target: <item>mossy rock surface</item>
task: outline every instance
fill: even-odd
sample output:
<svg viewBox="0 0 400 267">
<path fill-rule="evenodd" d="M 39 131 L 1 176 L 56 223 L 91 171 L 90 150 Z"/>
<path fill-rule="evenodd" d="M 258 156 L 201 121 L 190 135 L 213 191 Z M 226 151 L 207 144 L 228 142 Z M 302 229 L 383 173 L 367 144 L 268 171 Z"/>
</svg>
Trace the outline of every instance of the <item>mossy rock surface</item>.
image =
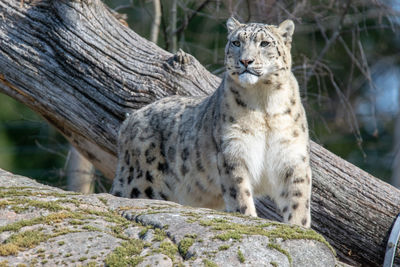
<svg viewBox="0 0 400 267">
<path fill-rule="evenodd" d="M 256 218 L 251 218 L 236 214 L 229 214 L 206 209 L 196 209 L 162 201 L 118 198 L 107 194 L 82 195 L 43 185 L 28 178 L 11 174 L 0 169 L 0 266 L 16 266 L 21 263 L 30 266 L 116 266 L 306 266 L 335 266 L 336 262 L 334 252 L 322 237 L 313 231 Z"/>
</svg>

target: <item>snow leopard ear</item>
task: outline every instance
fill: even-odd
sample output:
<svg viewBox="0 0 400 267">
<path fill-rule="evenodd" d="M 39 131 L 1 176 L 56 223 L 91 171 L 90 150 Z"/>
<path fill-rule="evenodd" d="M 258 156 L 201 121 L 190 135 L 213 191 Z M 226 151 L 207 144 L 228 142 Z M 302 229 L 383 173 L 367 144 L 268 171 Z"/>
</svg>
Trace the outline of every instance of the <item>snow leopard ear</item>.
<svg viewBox="0 0 400 267">
<path fill-rule="evenodd" d="M 232 32 L 242 25 L 241 23 L 232 16 L 233 17 L 230 17 L 227 21 L 226 26 L 227 24 L 228 33 L 231 33 Z"/>
<path fill-rule="evenodd" d="M 292 20 L 285 20 L 278 27 L 281 33 L 281 35 L 284 41 L 285 45 L 289 46 L 291 44 L 292 40 L 292 36 L 294 32 L 295 26 Z"/>
</svg>

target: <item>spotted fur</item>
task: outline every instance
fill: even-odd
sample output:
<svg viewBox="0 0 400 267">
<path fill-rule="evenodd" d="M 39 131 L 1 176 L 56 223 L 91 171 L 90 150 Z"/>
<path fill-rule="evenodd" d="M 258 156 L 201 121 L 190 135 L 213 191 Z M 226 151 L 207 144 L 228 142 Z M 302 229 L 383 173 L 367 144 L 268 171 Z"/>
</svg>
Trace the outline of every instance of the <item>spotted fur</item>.
<svg viewBox="0 0 400 267">
<path fill-rule="evenodd" d="M 212 95 L 203 98 L 173 96 L 155 102 L 131 114 L 124 122 L 119 133 L 118 153 L 119 157 L 116 177 L 113 184 L 112 193 L 122 197 L 160 199 L 172 201 L 186 205 L 219 209 L 257 216 L 254 203 L 254 197 L 267 195 L 275 201 L 282 212 L 284 221 L 306 227 L 310 226 L 311 169 L 309 163 L 309 145 L 308 128 L 305 113 L 300 99 L 297 81 L 291 71 L 291 40 L 294 29 L 293 21 L 285 21 L 278 26 L 253 23 L 243 25 L 231 17 L 227 22 L 228 32 L 228 40 L 225 59 L 226 71 L 222 83 Z M 184 54 L 180 52 L 179 57 L 183 58 Z"/>
</svg>

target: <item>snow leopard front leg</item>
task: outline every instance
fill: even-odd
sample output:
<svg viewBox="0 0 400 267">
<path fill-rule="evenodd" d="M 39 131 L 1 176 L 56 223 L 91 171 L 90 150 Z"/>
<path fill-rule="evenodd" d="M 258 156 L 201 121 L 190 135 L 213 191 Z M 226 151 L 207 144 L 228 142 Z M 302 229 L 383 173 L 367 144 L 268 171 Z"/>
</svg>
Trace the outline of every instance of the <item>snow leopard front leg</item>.
<svg viewBox="0 0 400 267">
<path fill-rule="evenodd" d="M 226 211 L 231 212 L 239 212 L 243 214 L 252 216 L 257 218 L 257 215 L 253 198 L 253 191 L 251 186 L 249 174 L 247 168 L 242 159 L 238 158 L 233 159 L 233 158 L 223 154 L 219 152 L 218 160 L 219 164 L 220 178 L 220 184 L 223 197 L 226 207 Z"/>
<path fill-rule="evenodd" d="M 311 171 L 307 156 L 301 156 L 300 160 L 295 160 L 285 163 L 286 167 L 281 169 L 278 174 L 282 185 L 279 195 L 276 200 L 277 206 L 281 211 L 283 216 L 284 222 L 288 222 L 292 224 L 300 225 L 309 229 L 311 222 L 310 206 L 311 190 Z"/>
</svg>

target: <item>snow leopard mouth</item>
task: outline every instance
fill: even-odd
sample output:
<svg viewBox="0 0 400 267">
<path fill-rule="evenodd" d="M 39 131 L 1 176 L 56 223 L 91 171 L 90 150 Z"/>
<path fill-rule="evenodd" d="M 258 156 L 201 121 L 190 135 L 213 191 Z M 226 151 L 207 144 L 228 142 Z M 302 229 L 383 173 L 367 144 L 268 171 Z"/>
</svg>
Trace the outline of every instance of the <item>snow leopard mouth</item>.
<svg viewBox="0 0 400 267">
<path fill-rule="evenodd" d="M 259 74 L 254 72 L 247 69 L 239 73 L 239 75 L 245 74 L 248 73 L 246 74 L 251 74 L 258 77 L 262 75 Z"/>
</svg>

